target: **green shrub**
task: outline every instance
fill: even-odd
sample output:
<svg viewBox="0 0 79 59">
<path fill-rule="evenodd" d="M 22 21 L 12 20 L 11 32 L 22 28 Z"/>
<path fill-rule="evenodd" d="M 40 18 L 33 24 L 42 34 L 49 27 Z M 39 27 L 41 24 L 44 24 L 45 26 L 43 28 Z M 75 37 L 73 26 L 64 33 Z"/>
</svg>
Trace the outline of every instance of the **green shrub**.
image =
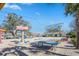
<svg viewBox="0 0 79 59">
<path fill-rule="evenodd" d="M 77 38 L 72 38 L 71 41 L 71 42 L 76 48 L 76 42 L 77 44 L 76 39 Z"/>
<path fill-rule="evenodd" d="M 76 36 L 75 32 L 70 32 L 65 35 L 69 36 L 71 38 L 76 38 Z"/>
</svg>

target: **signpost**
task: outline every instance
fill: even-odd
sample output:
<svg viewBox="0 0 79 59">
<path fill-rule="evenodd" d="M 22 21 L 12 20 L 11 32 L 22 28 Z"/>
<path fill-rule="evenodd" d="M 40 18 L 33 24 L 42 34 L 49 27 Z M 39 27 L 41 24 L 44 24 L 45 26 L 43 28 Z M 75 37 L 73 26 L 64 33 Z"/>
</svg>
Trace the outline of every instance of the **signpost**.
<svg viewBox="0 0 79 59">
<path fill-rule="evenodd" d="M 23 31 L 21 33 L 22 38 L 21 36 L 21 42 L 24 43 L 24 32 L 25 30 L 29 30 L 28 26 L 17 26 L 16 29 L 17 30 Z"/>
</svg>

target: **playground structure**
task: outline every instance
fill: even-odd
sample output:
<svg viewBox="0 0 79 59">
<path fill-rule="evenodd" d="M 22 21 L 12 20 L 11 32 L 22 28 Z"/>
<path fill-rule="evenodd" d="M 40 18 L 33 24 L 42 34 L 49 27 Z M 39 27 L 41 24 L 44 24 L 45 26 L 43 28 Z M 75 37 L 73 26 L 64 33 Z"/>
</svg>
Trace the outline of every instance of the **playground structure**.
<svg viewBox="0 0 79 59">
<path fill-rule="evenodd" d="M 17 32 L 18 30 L 21 31 L 21 42 L 19 43 L 24 43 L 24 32 L 25 30 L 29 30 L 30 29 L 26 26 L 17 26 L 16 28 Z"/>
<path fill-rule="evenodd" d="M 7 30 L 1 29 L 0 30 L 0 43 L 2 43 L 2 41 L 4 38 L 4 32 Z"/>
</svg>

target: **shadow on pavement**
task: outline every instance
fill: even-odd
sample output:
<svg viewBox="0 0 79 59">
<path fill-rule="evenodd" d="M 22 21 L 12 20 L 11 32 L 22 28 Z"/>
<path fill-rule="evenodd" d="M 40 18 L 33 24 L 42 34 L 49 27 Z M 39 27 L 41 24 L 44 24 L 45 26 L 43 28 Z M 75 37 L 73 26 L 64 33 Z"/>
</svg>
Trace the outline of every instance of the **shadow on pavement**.
<svg viewBox="0 0 79 59">
<path fill-rule="evenodd" d="M 58 48 L 64 49 L 73 50 L 78 50 L 74 47 L 55 47 Z"/>
<path fill-rule="evenodd" d="M 0 55 L 3 56 L 8 56 L 6 55 L 11 54 L 17 56 L 29 56 L 21 51 L 21 50 L 15 48 L 17 47 L 12 47 L 10 48 L 6 48 L 1 51 Z"/>
<path fill-rule="evenodd" d="M 16 44 L 20 41 L 10 41 L 13 42 Z"/>
<path fill-rule="evenodd" d="M 47 51 L 46 50 L 45 54 L 51 54 L 59 56 L 69 56 L 67 55 L 61 54 L 53 52 Z"/>
</svg>

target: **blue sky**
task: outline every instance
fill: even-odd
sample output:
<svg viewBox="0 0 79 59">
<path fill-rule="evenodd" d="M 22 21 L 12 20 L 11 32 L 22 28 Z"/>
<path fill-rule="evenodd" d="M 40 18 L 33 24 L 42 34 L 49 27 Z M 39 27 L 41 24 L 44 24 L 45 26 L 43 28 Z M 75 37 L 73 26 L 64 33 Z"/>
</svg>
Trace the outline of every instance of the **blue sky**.
<svg viewBox="0 0 79 59">
<path fill-rule="evenodd" d="M 2 24 L 2 23 L 5 18 L 8 12 L 9 13 L 17 13 L 15 14 L 23 16 L 24 20 L 29 21 L 32 27 L 31 32 L 44 32 L 45 31 L 45 27 L 52 24 L 63 23 L 62 29 L 65 31 L 69 31 L 70 29 L 69 25 L 70 25 L 71 22 L 74 18 L 73 17 L 69 15 L 70 16 L 65 16 L 65 12 L 64 14 L 65 11 L 64 10 L 65 8 L 63 4 L 52 4 L 52 5 L 41 3 L 34 4 L 30 3 L 18 3 L 20 4 L 16 3 L 18 4 L 14 3 L 16 4 L 12 3 L 14 4 L 6 4 L 2 10 L 0 12 L 0 24 Z"/>
</svg>

